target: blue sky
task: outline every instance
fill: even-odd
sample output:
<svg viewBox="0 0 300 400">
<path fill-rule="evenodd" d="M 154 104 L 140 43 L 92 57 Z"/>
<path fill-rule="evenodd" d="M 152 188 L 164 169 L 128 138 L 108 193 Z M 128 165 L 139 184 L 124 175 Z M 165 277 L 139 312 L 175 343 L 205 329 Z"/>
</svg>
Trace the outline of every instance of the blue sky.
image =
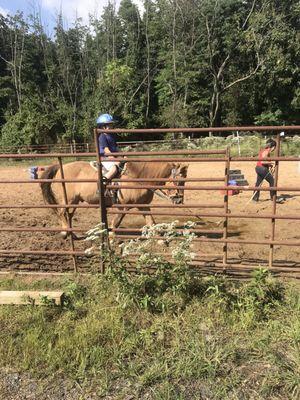
<svg viewBox="0 0 300 400">
<path fill-rule="evenodd" d="M 97 16 L 101 15 L 103 7 L 107 5 L 108 0 L 0 0 L 0 13 L 5 15 L 8 14 L 15 14 L 16 10 L 23 11 L 25 15 L 39 12 L 41 15 L 42 22 L 45 27 L 48 34 L 51 34 L 57 14 L 62 10 L 66 27 L 72 26 L 72 23 L 77 16 L 82 18 L 84 22 L 87 22 L 89 13 Z M 140 0 L 132 0 L 139 5 L 143 2 Z M 118 5 L 120 0 L 115 0 Z"/>
</svg>

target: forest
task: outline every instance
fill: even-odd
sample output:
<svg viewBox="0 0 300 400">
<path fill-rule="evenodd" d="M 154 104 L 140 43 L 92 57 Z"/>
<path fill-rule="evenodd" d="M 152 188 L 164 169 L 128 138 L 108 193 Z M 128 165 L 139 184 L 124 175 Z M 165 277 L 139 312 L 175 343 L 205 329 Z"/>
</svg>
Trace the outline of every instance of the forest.
<svg viewBox="0 0 300 400">
<path fill-rule="evenodd" d="M 25 17 L 20 11 L 14 15 L 0 16 L 0 146 L 15 146 L 51 143 L 84 142 L 90 140 L 96 117 L 101 113 L 109 112 L 118 120 L 118 127 L 134 128 L 231 126 L 252 125 L 287 125 L 300 123 L 300 2 L 296 0 L 145 0 L 142 13 L 131 0 L 122 0 L 118 8 L 113 1 L 108 3 L 99 18 L 91 15 L 87 24 L 79 18 L 66 29 L 63 15 L 58 15 L 53 34 L 48 35 L 38 13 Z"/>
</svg>

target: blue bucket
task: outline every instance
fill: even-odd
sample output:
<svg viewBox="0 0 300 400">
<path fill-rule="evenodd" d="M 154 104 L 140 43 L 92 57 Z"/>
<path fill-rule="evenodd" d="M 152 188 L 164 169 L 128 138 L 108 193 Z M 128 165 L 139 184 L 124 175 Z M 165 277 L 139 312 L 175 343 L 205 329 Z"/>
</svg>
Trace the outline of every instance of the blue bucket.
<svg viewBox="0 0 300 400">
<path fill-rule="evenodd" d="M 229 186 L 237 186 L 237 182 L 234 180 L 229 180 L 228 183 Z"/>
</svg>

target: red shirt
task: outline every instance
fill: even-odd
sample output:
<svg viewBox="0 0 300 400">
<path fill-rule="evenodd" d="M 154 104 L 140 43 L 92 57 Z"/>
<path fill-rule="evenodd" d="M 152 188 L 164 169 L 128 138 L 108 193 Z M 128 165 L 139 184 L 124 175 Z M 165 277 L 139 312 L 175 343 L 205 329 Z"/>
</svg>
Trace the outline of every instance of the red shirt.
<svg viewBox="0 0 300 400">
<path fill-rule="evenodd" d="M 263 159 L 269 157 L 270 155 L 270 148 L 265 148 L 267 149 L 261 149 L 258 156 L 260 160 L 257 162 L 256 166 L 261 166 L 268 167 L 270 166 L 270 162 L 263 162 Z"/>
</svg>

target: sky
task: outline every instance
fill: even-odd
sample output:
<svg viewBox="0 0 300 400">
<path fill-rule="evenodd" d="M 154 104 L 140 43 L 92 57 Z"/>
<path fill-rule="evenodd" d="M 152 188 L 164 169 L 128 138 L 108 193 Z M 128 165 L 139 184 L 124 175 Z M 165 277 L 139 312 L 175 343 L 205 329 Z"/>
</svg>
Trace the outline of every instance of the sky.
<svg viewBox="0 0 300 400">
<path fill-rule="evenodd" d="M 23 12 L 25 16 L 30 14 L 37 13 L 41 14 L 41 20 L 46 29 L 46 32 L 51 35 L 56 18 L 61 10 L 64 17 L 64 22 L 67 28 L 72 26 L 72 22 L 75 20 L 76 16 L 82 18 L 83 22 L 87 22 L 89 13 L 100 17 L 103 7 L 107 5 L 108 0 L 0 0 L 0 13 L 4 15 L 11 14 L 13 15 L 18 10 Z M 141 7 L 142 0 L 133 0 L 134 3 Z M 116 0 L 116 4 L 119 4 L 120 0 Z"/>
</svg>

